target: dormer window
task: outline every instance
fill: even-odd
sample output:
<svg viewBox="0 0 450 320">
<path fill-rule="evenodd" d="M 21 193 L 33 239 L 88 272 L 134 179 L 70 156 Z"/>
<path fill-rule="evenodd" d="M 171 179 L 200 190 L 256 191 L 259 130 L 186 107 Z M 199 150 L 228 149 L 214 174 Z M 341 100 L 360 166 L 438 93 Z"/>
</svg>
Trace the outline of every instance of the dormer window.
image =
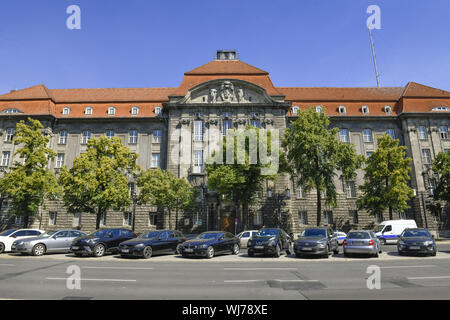
<svg viewBox="0 0 450 320">
<path fill-rule="evenodd" d="M 86 107 L 85 110 L 85 115 L 92 115 L 93 109 L 92 107 Z"/>
<path fill-rule="evenodd" d="M 138 115 L 139 111 L 139 107 L 135 106 L 133 106 L 131 110 L 131 114 L 134 115 Z"/>
<path fill-rule="evenodd" d="M 384 112 L 387 114 L 392 114 L 392 110 L 391 106 L 387 105 L 384 107 Z"/>
<path fill-rule="evenodd" d="M 297 115 L 298 114 L 299 106 L 296 106 L 292 107 L 292 114 Z"/>
<path fill-rule="evenodd" d="M 7 110 L 2 111 L 2 113 L 12 114 L 17 113 L 24 113 L 18 109 L 12 108 L 9 109 L 5 109 Z"/>
<path fill-rule="evenodd" d="M 316 112 L 318 113 L 322 113 L 322 108 L 323 110 L 322 106 L 316 106 Z"/>
<path fill-rule="evenodd" d="M 70 113 L 70 108 L 68 107 L 64 107 L 63 110 L 62 114 L 65 115 L 69 115 Z"/>
<path fill-rule="evenodd" d="M 344 106 L 339 106 L 339 114 L 346 114 L 346 107 Z"/>
<path fill-rule="evenodd" d="M 156 107 L 155 108 L 155 114 L 158 116 L 162 114 L 162 108 L 158 106 Z"/>
<path fill-rule="evenodd" d="M 363 114 L 369 114 L 369 107 L 367 105 L 363 105 L 361 109 Z"/>
<path fill-rule="evenodd" d="M 108 110 L 108 115 L 115 115 L 116 112 L 116 108 L 114 107 L 109 107 Z"/>
</svg>

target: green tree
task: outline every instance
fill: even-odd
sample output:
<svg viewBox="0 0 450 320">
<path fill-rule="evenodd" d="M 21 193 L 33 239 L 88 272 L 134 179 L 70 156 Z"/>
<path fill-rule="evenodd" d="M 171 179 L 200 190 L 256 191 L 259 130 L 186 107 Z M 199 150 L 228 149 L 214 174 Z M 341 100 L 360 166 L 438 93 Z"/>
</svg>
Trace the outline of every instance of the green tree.
<svg viewBox="0 0 450 320">
<path fill-rule="evenodd" d="M 392 211 L 401 212 L 409 208 L 407 201 L 412 197 L 414 193 L 413 189 L 408 186 L 408 182 L 410 179 L 409 173 L 411 170 L 410 163 L 413 160 L 405 155 L 406 146 L 399 146 L 399 139 L 392 139 L 389 135 L 385 134 L 378 139 L 378 148 L 366 161 L 367 165 L 365 169 L 364 183 L 360 188 L 363 194 L 357 203 L 359 209 L 366 209 L 372 215 L 382 215 L 385 210 L 389 208 L 389 219 L 393 220 Z"/>
<path fill-rule="evenodd" d="M 262 191 L 264 181 L 276 179 L 279 160 L 278 153 L 279 144 L 272 146 L 273 141 L 278 142 L 278 138 L 272 135 L 271 131 L 264 131 L 250 126 L 246 126 L 245 130 L 227 130 L 227 136 L 223 138 L 218 150 L 214 151 L 211 156 L 206 167 L 206 170 L 209 188 L 217 192 L 225 197 L 225 199 L 234 201 L 236 209 L 236 216 L 240 217 L 239 210 L 242 208 L 243 227 L 246 228 L 249 223 L 249 206 L 255 203 L 258 192 Z M 227 140 L 234 143 L 233 147 L 227 148 Z M 232 155 L 229 152 L 227 158 L 227 149 L 233 150 Z"/>
<path fill-rule="evenodd" d="M 129 148 L 122 145 L 120 138 L 114 137 L 110 139 L 104 136 L 98 138 L 93 138 L 88 141 L 86 152 L 75 158 L 72 169 L 68 170 L 64 165 L 60 173 L 60 182 L 64 190 L 63 200 L 69 211 L 73 213 L 82 212 L 96 214 L 96 228 L 99 229 L 101 216 L 111 209 L 118 210 L 122 210 L 130 205 L 129 183 L 127 174 L 134 174 L 140 169 L 136 163 L 137 155 L 131 152 Z"/>
<path fill-rule="evenodd" d="M 321 196 L 322 192 L 326 191 L 326 203 L 336 206 L 336 188 L 333 182 L 338 170 L 342 172 L 343 178 L 347 181 L 354 179 L 357 169 L 361 167 L 363 160 L 362 155 L 356 155 L 355 149 L 352 144 L 341 142 L 338 138 L 338 128 L 330 128 L 330 119 L 322 112 L 318 113 L 313 107 L 298 113 L 298 119 L 292 122 L 290 127 L 286 130 L 282 144 L 284 151 L 282 155 L 282 168 L 295 177 L 297 181 L 297 185 L 302 186 L 306 192 L 315 187 L 317 195 L 317 224 L 319 227 L 321 220 Z"/>
<path fill-rule="evenodd" d="M 185 178 L 177 178 L 171 171 L 156 169 L 149 169 L 141 173 L 141 174 L 138 178 L 138 186 L 140 189 L 139 201 L 142 203 L 149 203 L 168 212 L 169 224 L 169 228 L 172 229 L 171 218 L 171 214 L 175 209 L 176 213 L 176 224 L 175 228 L 177 229 L 178 225 L 178 211 L 192 208 L 198 195 L 197 190 L 191 186 Z"/>
<path fill-rule="evenodd" d="M 432 169 L 439 177 L 437 186 L 433 196 L 435 200 L 442 201 L 450 202 L 450 153 L 440 152 L 436 157 L 432 165 Z"/>
<path fill-rule="evenodd" d="M 51 137 L 43 134 L 43 126 L 40 121 L 28 118 L 27 123 L 20 121 L 16 127 L 16 133 L 14 139 L 14 144 L 19 146 L 13 156 L 18 155 L 22 159 L 24 159 L 23 163 L 18 161 L 14 162 L 11 168 L 0 181 L 0 193 L 10 199 L 10 213 L 15 215 L 24 217 L 24 227 L 28 227 L 29 217 L 34 216 L 41 205 L 43 206 L 46 199 L 53 200 L 61 192 L 55 174 L 47 168 L 48 162 L 54 159 L 56 153 L 47 146 Z"/>
</svg>

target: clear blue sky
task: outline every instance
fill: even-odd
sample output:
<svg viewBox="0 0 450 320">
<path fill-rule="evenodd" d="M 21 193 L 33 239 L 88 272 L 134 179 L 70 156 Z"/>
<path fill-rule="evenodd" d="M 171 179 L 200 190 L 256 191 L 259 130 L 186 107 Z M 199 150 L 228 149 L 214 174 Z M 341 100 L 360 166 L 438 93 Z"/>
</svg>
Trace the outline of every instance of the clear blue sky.
<svg viewBox="0 0 450 320">
<path fill-rule="evenodd" d="M 239 52 L 241 60 L 270 72 L 275 86 L 376 86 L 366 21 L 368 16 L 365 9 L 373 3 L 381 8 L 381 30 L 374 30 L 375 45 L 382 86 L 404 86 L 409 80 L 450 91 L 450 0 L 390 0 L 386 1 L 346 0 L 268 0 L 193 0 L 189 1 L 157 0 L 1 0 L 0 5 L 0 94 L 42 83 L 51 88 L 148 87 L 178 87 L 184 72 L 211 61 L 216 49 L 235 49 Z M 73 3 L 81 7 L 81 30 L 67 30 L 66 25 L 66 8 Z"/>
</svg>

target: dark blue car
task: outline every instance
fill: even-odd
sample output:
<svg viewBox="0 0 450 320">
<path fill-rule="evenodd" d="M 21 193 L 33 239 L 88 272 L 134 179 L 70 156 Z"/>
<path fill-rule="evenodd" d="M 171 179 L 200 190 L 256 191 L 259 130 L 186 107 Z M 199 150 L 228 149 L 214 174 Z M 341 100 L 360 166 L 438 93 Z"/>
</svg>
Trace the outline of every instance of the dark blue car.
<svg viewBox="0 0 450 320">
<path fill-rule="evenodd" d="M 405 229 L 399 237 L 399 240 L 397 244 L 397 247 L 399 255 L 414 254 L 423 254 L 427 255 L 436 256 L 437 250 L 436 244 L 434 239 L 427 229 L 417 228 L 413 228 L 409 229 Z"/>
<path fill-rule="evenodd" d="M 205 232 L 193 239 L 185 242 L 181 245 L 179 250 L 183 257 L 192 256 L 199 256 L 209 258 L 209 259 L 213 257 L 218 254 L 225 253 L 230 253 L 236 255 L 240 252 L 240 248 L 239 239 L 232 234 L 228 232 L 220 231 L 213 231 L 209 232 Z"/>
</svg>

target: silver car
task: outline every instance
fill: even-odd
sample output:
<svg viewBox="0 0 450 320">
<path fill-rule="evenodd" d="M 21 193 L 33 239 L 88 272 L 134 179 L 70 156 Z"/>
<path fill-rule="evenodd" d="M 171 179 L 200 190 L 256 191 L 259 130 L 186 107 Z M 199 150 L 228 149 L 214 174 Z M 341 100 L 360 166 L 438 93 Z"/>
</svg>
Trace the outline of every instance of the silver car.
<svg viewBox="0 0 450 320">
<path fill-rule="evenodd" d="M 355 231 L 350 231 L 347 236 L 343 243 L 344 256 L 348 257 L 353 254 L 368 254 L 377 257 L 382 252 L 380 242 L 379 240 L 372 231 L 362 230 Z"/>
<path fill-rule="evenodd" d="M 69 252 L 73 240 L 78 237 L 86 235 L 86 233 L 78 230 L 56 230 L 54 231 L 48 231 L 37 237 L 29 238 L 25 239 L 17 240 L 13 243 L 11 248 L 12 252 L 26 254 L 31 254 L 36 256 L 40 256 L 46 253 L 57 252 Z"/>
</svg>

